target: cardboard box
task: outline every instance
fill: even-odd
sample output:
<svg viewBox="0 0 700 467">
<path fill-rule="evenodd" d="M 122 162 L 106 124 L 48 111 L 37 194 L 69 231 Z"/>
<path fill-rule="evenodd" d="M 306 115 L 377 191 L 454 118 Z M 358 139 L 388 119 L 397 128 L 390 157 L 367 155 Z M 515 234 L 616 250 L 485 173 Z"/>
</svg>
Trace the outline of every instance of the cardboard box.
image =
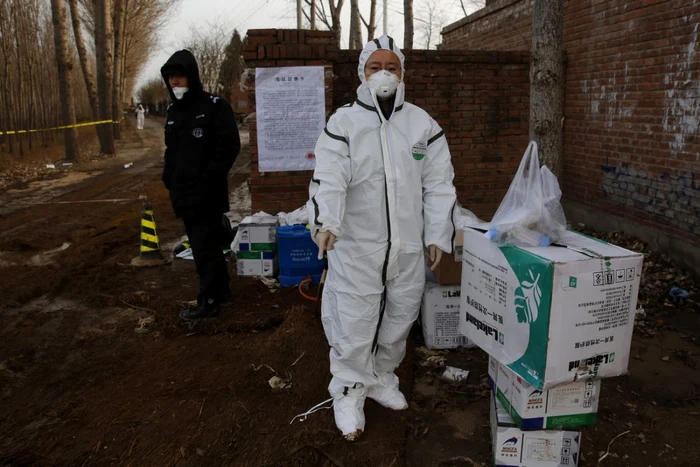
<svg viewBox="0 0 700 467">
<path fill-rule="evenodd" d="M 528 431 L 522 431 L 517 428 L 505 409 L 492 395 L 490 408 L 491 428 L 494 462 L 495 467 L 577 467 L 579 463 L 581 444 L 581 433 L 577 431 L 556 431 L 552 430 Z"/>
<path fill-rule="evenodd" d="M 479 231 L 467 229 L 464 233 L 463 271 L 461 294 L 460 330 L 473 342 L 539 390 L 549 389 L 559 384 L 586 379 L 619 376 L 627 371 L 643 259 L 642 255 L 572 232 L 566 232 L 560 246 L 525 248 L 495 245 Z"/>
<path fill-rule="evenodd" d="M 451 349 L 470 346 L 465 336 L 460 333 L 459 328 L 460 286 L 441 286 L 436 284 L 428 283 L 425 290 L 421 311 L 421 324 L 426 347 L 430 349 Z"/>
<path fill-rule="evenodd" d="M 493 373 L 492 366 L 497 368 L 496 375 L 497 379 L 493 386 L 498 400 L 509 414 L 518 428 L 524 430 L 563 429 L 595 424 L 597 420 L 597 415 L 601 385 L 601 380 L 579 381 L 557 386 L 549 390 L 541 391 L 531 385 L 510 370 L 505 365 L 501 365 L 491 357 L 489 361 L 489 373 Z"/>
<path fill-rule="evenodd" d="M 239 225 L 238 236 L 238 248 L 233 251 L 276 251 L 276 229 L 278 225 L 278 219 L 276 216 L 264 215 L 260 215 L 251 216 L 244 218 Z"/>
<path fill-rule="evenodd" d="M 276 251 L 240 251 L 236 253 L 237 261 L 237 273 L 239 277 L 253 277 L 257 276 L 272 277 L 276 276 L 278 264 Z"/>
<path fill-rule="evenodd" d="M 439 265 L 433 272 L 438 284 L 443 285 L 460 285 L 462 276 L 462 263 L 463 241 L 463 231 L 458 231 L 455 236 L 454 247 L 454 252 L 450 255 L 444 255 Z"/>
</svg>

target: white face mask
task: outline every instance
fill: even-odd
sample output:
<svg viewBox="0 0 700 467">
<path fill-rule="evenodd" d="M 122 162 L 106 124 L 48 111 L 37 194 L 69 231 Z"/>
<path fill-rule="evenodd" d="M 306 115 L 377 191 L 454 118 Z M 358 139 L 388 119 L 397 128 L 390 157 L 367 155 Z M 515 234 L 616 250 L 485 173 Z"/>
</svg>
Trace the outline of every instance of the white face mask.
<svg viewBox="0 0 700 467">
<path fill-rule="evenodd" d="M 188 87 L 173 87 L 172 90 L 174 95 L 176 99 L 181 100 L 186 92 L 188 91 Z"/>
<path fill-rule="evenodd" d="M 378 99 L 385 99 L 394 95 L 398 87 L 400 81 L 397 75 L 394 74 L 385 70 L 381 70 L 373 74 L 368 78 L 368 82 L 370 89 L 374 90 Z"/>
</svg>

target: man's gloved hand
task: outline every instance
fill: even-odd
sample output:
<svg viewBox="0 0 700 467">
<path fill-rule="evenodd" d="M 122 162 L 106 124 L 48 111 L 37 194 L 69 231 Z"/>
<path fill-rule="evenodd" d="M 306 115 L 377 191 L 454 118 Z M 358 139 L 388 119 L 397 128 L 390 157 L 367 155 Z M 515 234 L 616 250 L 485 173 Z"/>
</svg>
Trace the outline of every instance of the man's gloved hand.
<svg viewBox="0 0 700 467">
<path fill-rule="evenodd" d="M 441 260 L 443 253 L 444 252 L 435 245 L 429 245 L 429 256 L 431 264 L 431 271 L 434 271 L 438 266 Z"/>
<path fill-rule="evenodd" d="M 318 259 L 322 260 L 326 251 L 330 251 L 334 249 L 334 245 L 336 241 L 337 237 L 330 232 L 327 231 L 317 232 L 315 239 L 317 244 L 319 248 L 319 252 Z"/>
</svg>

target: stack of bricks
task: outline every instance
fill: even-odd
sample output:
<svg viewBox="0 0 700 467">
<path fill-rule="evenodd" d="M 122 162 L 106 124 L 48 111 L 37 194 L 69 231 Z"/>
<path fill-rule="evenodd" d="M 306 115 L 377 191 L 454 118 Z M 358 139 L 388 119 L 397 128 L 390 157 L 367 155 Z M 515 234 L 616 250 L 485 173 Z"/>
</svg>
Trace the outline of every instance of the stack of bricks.
<svg viewBox="0 0 700 467">
<path fill-rule="evenodd" d="M 445 129 L 455 169 L 455 183 L 460 204 L 489 220 L 506 191 L 528 142 L 529 88 L 529 58 L 527 53 L 516 52 L 414 51 L 406 51 L 406 100 L 423 108 Z M 327 68 L 327 117 L 335 109 L 356 99 L 359 52 L 338 49 L 331 32 L 284 30 L 250 30 L 248 34 L 248 46 L 244 55 L 248 67 L 323 66 Z M 256 124 L 251 123 L 251 191 L 253 212 L 263 210 L 267 212 L 291 211 L 303 205 L 308 197 L 309 172 L 291 172 L 259 173 Z M 250 72 L 248 81 L 252 111 L 254 111 L 254 73 Z"/>
</svg>

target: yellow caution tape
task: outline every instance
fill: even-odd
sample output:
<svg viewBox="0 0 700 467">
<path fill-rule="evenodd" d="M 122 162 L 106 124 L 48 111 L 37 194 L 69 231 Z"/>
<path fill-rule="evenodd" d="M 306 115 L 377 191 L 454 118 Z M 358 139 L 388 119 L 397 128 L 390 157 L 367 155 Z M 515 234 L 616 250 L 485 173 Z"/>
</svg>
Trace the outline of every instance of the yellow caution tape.
<svg viewBox="0 0 700 467">
<path fill-rule="evenodd" d="M 108 120 L 103 120 L 101 121 L 96 121 L 84 123 L 70 125 L 66 125 L 54 127 L 43 129 L 19 130 L 10 130 L 4 132 L 0 131 L 0 136 L 5 135 L 16 135 L 28 133 L 32 133 L 48 131 L 59 130 L 71 128 L 76 128 L 97 125 L 107 124 L 111 123 L 116 124 L 120 123 L 120 121 Z M 121 122 L 122 121 L 126 118 L 122 118 Z"/>
</svg>

